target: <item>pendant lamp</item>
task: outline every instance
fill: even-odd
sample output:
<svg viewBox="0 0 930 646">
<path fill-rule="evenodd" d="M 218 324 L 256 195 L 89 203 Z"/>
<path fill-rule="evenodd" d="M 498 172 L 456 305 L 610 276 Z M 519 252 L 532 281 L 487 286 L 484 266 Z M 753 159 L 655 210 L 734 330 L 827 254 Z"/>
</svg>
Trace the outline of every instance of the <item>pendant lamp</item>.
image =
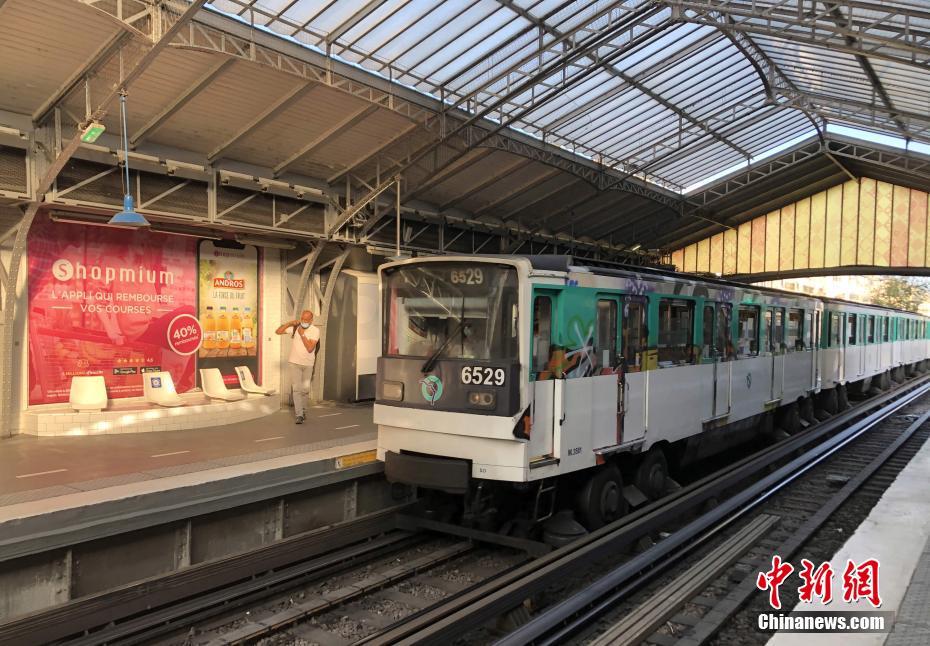
<svg viewBox="0 0 930 646">
<path fill-rule="evenodd" d="M 124 155 L 124 186 L 123 211 L 116 214 L 109 220 L 109 224 L 114 225 L 137 228 L 151 226 L 144 216 L 135 211 L 133 198 L 130 188 L 130 182 L 128 148 L 128 133 L 126 111 L 126 90 L 121 90 L 120 95 L 121 121 Z"/>
</svg>

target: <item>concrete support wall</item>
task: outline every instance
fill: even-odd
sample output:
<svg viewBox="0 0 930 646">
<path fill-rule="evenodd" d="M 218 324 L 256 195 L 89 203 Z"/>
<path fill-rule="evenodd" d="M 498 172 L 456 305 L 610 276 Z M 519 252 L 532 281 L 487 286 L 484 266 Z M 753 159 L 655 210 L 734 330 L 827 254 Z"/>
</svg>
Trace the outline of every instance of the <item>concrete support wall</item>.
<svg viewBox="0 0 930 646">
<path fill-rule="evenodd" d="M 184 568 L 242 553 L 340 522 L 359 518 L 404 502 L 393 498 L 391 488 L 379 474 L 358 479 L 351 479 L 306 491 L 225 510 L 15 559 L 0 563 L 0 623 L 25 614 L 150 578 L 168 574 Z"/>
</svg>

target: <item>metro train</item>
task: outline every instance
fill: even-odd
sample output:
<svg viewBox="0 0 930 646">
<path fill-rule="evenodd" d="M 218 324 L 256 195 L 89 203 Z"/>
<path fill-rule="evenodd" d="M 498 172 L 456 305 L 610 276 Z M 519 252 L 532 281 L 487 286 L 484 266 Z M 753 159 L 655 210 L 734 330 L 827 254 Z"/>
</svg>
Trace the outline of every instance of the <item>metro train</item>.
<svg viewBox="0 0 930 646">
<path fill-rule="evenodd" d="M 638 493 L 651 500 L 665 494 L 670 471 L 766 434 L 793 433 L 848 406 L 848 395 L 883 388 L 929 366 L 930 342 L 927 318 L 913 313 L 659 270 L 575 266 L 569 256 L 441 256 L 385 263 L 380 269 L 383 342 L 378 365 L 374 420 L 378 427 L 378 453 L 389 481 L 464 497 L 464 508 L 473 518 L 502 509 L 494 500 L 502 491 L 519 492 L 533 500 L 530 523 L 544 520 L 566 501 L 585 528 L 594 529 L 627 513 L 627 498 Z"/>
</svg>

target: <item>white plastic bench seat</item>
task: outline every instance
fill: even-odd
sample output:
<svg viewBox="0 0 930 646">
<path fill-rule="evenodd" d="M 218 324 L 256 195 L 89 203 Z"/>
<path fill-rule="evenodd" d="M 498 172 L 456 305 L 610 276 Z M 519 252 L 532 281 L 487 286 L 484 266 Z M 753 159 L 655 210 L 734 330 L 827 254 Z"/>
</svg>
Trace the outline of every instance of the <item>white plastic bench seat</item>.
<svg viewBox="0 0 930 646">
<path fill-rule="evenodd" d="M 241 389 L 246 392 L 269 396 L 274 394 L 275 390 L 262 387 L 255 383 L 249 366 L 236 366 L 235 369 L 239 379 Z"/>
<path fill-rule="evenodd" d="M 72 408 L 77 411 L 101 411 L 107 407 L 108 401 L 105 382 L 102 375 L 96 376 L 75 376 L 71 379 L 69 402 Z"/>
<path fill-rule="evenodd" d="M 200 369 L 201 384 L 204 393 L 211 399 L 217 399 L 225 401 L 237 401 L 245 398 L 246 394 L 238 390 L 229 390 L 224 383 L 222 375 L 219 369 L 215 368 L 210 368 L 206 369 Z"/>
<path fill-rule="evenodd" d="M 149 372 L 143 374 L 143 389 L 145 400 L 147 403 L 165 407 L 176 407 L 185 405 L 185 401 L 177 394 L 171 373 L 162 371 L 163 372 Z"/>
</svg>

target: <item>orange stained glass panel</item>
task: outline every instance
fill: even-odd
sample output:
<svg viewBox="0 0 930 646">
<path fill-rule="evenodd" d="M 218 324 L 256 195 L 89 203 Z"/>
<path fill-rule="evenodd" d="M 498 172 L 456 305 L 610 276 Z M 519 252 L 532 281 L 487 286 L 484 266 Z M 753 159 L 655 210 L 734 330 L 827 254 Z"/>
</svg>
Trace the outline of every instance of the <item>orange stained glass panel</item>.
<svg viewBox="0 0 930 646">
<path fill-rule="evenodd" d="M 810 244 L 809 240 L 810 230 L 811 199 L 807 198 L 796 203 L 795 214 L 794 251 L 794 264 L 795 268 L 804 269 L 809 268 Z"/>
<path fill-rule="evenodd" d="M 908 231 L 910 216 L 910 192 L 908 188 L 895 185 L 893 189 L 893 197 L 891 243 L 891 253 L 890 262 L 891 266 L 906 266 L 908 249 Z"/>
<path fill-rule="evenodd" d="M 795 204 L 791 204 L 781 209 L 781 224 L 779 248 L 779 270 L 788 270 L 793 268 L 795 240 L 794 234 L 795 224 Z"/>
<path fill-rule="evenodd" d="M 843 185 L 828 188 L 826 199 L 825 244 L 824 267 L 831 267 L 838 266 L 840 262 L 841 239 L 842 233 L 842 207 Z"/>
<path fill-rule="evenodd" d="M 826 192 L 821 192 L 811 196 L 811 205 L 810 230 L 809 239 L 810 247 L 809 268 L 824 268 L 825 223 L 826 215 Z"/>
<path fill-rule="evenodd" d="M 893 185 L 878 181 L 876 185 L 876 202 L 874 236 L 874 264 L 880 266 L 890 266 L 890 261 L 892 222 Z"/>
<path fill-rule="evenodd" d="M 859 182 L 850 180 L 842 185 L 842 222 L 841 253 L 840 260 L 842 265 L 856 265 L 858 234 Z"/>
<path fill-rule="evenodd" d="M 860 183 L 859 212 L 857 238 L 857 265 L 872 265 L 874 261 L 875 219 L 876 189 L 876 181 L 869 178 L 861 178 Z"/>
</svg>

